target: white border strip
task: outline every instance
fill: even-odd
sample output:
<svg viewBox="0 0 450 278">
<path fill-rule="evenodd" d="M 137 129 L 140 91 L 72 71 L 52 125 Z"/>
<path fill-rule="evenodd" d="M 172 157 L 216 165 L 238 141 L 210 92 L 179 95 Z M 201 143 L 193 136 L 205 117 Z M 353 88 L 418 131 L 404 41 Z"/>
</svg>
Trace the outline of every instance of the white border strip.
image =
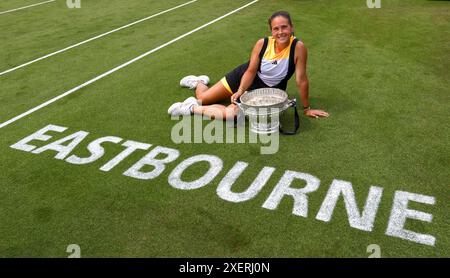
<svg viewBox="0 0 450 278">
<path fill-rule="evenodd" d="M 144 21 L 163 14 L 182 7 L 193 3 L 197 1 L 198 0 L 193 0 L 169 9 L 163 11 L 152 15 L 142 19 L 136 21 L 115 29 L 83 41 L 70 46 L 52 53 L 46 55 L 36 59 L 10 69 L 0 72 L 0 76 L 16 70 L 29 65 L 31 64 L 50 57 L 58 54 L 81 45 L 92 41 L 110 34 L 126 28 L 142 22 Z"/>
<path fill-rule="evenodd" d="M 151 50 L 131 60 L 108 71 L 78 86 L 33 108 L 7 121 L 0 124 L 0 129 L 30 114 L 53 103 L 60 99 L 77 91 L 82 88 L 87 86 L 131 64 L 175 42 L 208 26 L 253 4 L 259 1 L 255 0 L 222 16 L 211 21 L 180 36 Z"/>
<path fill-rule="evenodd" d="M 0 15 L 3 14 L 15 11 L 24 9 L 35 6 L 42 5 L 48 3 L 56 1 L 54 0 L 48 0 L 50 1 L 46 1 L 30 5 L 18 8 L 5 11 L 1 12 L 0 11 Z"/>
</svg>

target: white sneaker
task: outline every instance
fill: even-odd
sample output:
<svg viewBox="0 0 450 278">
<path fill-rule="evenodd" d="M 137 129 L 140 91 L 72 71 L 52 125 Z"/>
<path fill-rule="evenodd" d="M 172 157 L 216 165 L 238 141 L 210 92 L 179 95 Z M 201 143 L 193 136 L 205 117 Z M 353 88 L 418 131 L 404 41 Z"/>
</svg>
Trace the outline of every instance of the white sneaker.
<svg viewBox="0 0 450 278">
<path fill-rule="evenodd" d="M 208 85 L 210 80 L 208 76 L 204 75 L 198 76 L 190 75 L 181 79 L 180 84 L 180 86 L 189 88 L 190 89 L 195 89 L 197 86 L 198 82 L 200 82 L 204 84 L 204 85 Z"/>
<path fill-rule="evenodd" d="M 199 80 L 198 79 L 197 77 L 193 75 L 190 75 L 185 77 L 180 80 L 180 86 L 189 88 L 190 89 L 195 89 Z"/>
<path fill-rule="evenodd" d="M 183 101 L 182 105 L 198 106 L 199 104 L 198 100 L 194 97 L 191 97 L 187 98 L 187 99 Z"/>
<path fill-rule="evenodd" d="M 183 102 L 179 102 L 174 104 L 170 107 L 168 111 L 171 116 L 180 116 L 180 115 L 184 116 L 188 116 L 193 114 L 192 107 L 194 106 L 198 106 L 199 104 L 197 100 L 193 97 L 189 97 Z"/>
<path fill-rule="evenodd" d="M 208 85 L 210 81 L 209 77 L 205 75 L 200 75 L 202 76 L 198 76 L 198 80 L 204 84 L 204 85 Z"/>
<path fill-rule="evenodd" d="M 182 105 L 182 102 L 177 102 L 173 104 L 168 108 L 168 111 L 167 111 L 170 116 L 174 110 L 178 109 L 178 107 Z"/>
</svg>

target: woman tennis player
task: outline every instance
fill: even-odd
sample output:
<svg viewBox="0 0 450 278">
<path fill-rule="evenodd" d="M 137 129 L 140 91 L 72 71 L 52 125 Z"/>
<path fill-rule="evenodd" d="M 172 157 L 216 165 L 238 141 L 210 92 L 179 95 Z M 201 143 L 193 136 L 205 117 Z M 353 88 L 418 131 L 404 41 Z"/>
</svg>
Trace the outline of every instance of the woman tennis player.
<svg viewBox="0 0 450 278">
<path fill-rule="evenodd" d="M 261 88 L 277 88 L 286 90 L 288 80 L 295 74 L 297 87 L 300 93 L 304 114 L 310 117 L 326 117 L 330 114 L 322 110 L 311 109 L 309 101 L 309 84 L 306 72 L 307 50 L 303 43 L 293 36 L 294 29 L 289 12 L 280 11 L 273 14 L 268 21 L 273 36 L 258 40 L 252 51 L 250 61 L 239 66 L 230 72 L 212 87 L 208 88 L 209 77 L 205 75 L 198 76 L 190 75 L 181 79 L 180 85 L 195 90 L 196 97 L 190 97 L 183 102 L 177 102 L 169 107 L 168 112 L 171 116 L 198 114 L 218 119 L 232 119 L 236 117 L 239 108 L 234 103 L 245 91 Z M 227 106 L 217 103 L 231 97 L 231 104 Z"/>
</svg>

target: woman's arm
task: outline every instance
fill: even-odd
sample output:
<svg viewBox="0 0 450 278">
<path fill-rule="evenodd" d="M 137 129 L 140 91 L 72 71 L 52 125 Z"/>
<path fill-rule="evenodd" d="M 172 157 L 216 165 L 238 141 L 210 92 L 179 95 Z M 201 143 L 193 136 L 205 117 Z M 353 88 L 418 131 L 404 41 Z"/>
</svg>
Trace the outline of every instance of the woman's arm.
<svg viewBox="0 0 450 278">
<path fill-rule="evenodd" d="M 259 55 L 263 46 L 264 42 L 264 39 L 259 39 L 261 40 L 258 40 L 253 49 L 251 54 L 250 61 L 248 68 L 244 74 L 241 79 L 240 85 L 237 92 L 231 96 L 231 101 L 233 102 L 239 98 L 251 85 L 257 73 L 260 61 Z"/>
<path fill-rule="evenodd" d="M 304 114 L 308 116 L 317 118 L 319 117 L 328 117 L 329 115 L 327 112 L 320 110 L 310 108 L 309 97 L 309 83 L 306 71 L 307 55 L 307 50 L 303 43 L 299 41 L 296 46 L 295 56 L 296 72 L 295 70 L 296 76 L 296 81 L 297 87 L 300 93 L 301 101 L 303 106 Z"/>
</svg>

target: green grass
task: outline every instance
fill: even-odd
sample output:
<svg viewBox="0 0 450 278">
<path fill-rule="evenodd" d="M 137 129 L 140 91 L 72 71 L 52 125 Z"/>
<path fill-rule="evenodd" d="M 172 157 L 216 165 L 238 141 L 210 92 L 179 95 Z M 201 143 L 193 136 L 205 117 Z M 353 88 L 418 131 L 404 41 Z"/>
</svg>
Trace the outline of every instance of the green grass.
<svg viewBox="0 0 450 278">
<path fill-rule="evenodd" d="M 382 9 L 367 9 L 365 0 L 313 1 L 261 1 L 173 44 L 79 91 L 0 130 L 0 257 L 67 257 L 66 246 L 72 243 L 80 244 L 82 257 L 368 257 L 366 246 L 374 243 L 380 245 L 382 257 L 450 257 L 449 153 L 449 120 L 450 3 L 443 1 L 382 1 Z M 325 109 L 331 114 L 330 118 L 317 120 L 301 116 L 301 132 L 294 137 L 280 136 L 280 151 L 273 155 L 259 155 L 259 144 L 174 144 L 170 137 L 173 121 L 165 114 L 169 104 L 189 97 L 193 92 L 178 87 L 179 78 L 189 74 L 208 74 L 215 83 L 227 72 L 247 59 L 254 44 L 259 38 L 269 34 L 266 21 L 272 12 L 282 9 L 291 12 L 298 36 L 309 49 L 308 71 L 312 106 Z M 7 120 L 143 53 L 243 5 L 251 1 L 200 0 L 192 4 L 0 77 L 0 123 Z M 67 9 L 62 1 L 0 16 L 0 72 L 7 69 L 184 2 L 179 0 L 161 1 L 82 1 L 82 9 Z M 105 156 L 92 164 L 76 166 L 54 158 L 51 151 L 38 155 L 14 150 L 8 146 L 49 124 L 65 126 L 70 130 L 55 139 L 79 130 L 90 131 L 88 139 L 75 149 L 74 154 L 87 155 L 86 146 L 92 140 L 107 135 L 178 149 L 181 154 L 156 180 L 142 181 L 121 175 L 147 152 L 141 151 L 135 153 L 109 172 L 97 170 L 123 149 L 119 145 L 107 144 Z M 370 185 L 382 186 L 384 190 L 373 231 L 365 232 L 350 227 L 342 200 L 338 203 L 329 224 L 315 218 L 333 178 L 352 182 L 359 208 L 363 207 Z M 436 247 L 427 246 L 385 235 L 394 193 L 399 190 L 436 197 L 435 206 L 410 203 L 411 208 L 433 214 L 432 224 L 408 219 L 406 229 L 436 236 Z M 307 218 L 292 215 L 293 200 L 286 196 L 274 212 L 261 207 L 286 169 L 312 174 L 322 180 L 319 189 L 309 195 L 309 212 Z M 197 154 L 214 154 L 224 161 L 224 169 L 210 184 L 197 190 L 185 191 L 172 188 L 167 181 L 170 172 L 184 159 Z M 244 190 L 264 166 L 276 167 L 276 171 L 260 193 L 252 200 L 237 204 L 221 200 L 216 193 L 217 184 L 236 161 L 246 161 L 250 164 L 233 189 Z M 0 11 L 31 4 L 31 1 L 2 1 Z M 186 172 L 186 179 L 194 179 L 206 169 L 200 166 Z M 291 97 L 299 97 L 293 79 L 287 88 Z M 40 147 L 46 143 L 35 141 Z"/>
</svg>

